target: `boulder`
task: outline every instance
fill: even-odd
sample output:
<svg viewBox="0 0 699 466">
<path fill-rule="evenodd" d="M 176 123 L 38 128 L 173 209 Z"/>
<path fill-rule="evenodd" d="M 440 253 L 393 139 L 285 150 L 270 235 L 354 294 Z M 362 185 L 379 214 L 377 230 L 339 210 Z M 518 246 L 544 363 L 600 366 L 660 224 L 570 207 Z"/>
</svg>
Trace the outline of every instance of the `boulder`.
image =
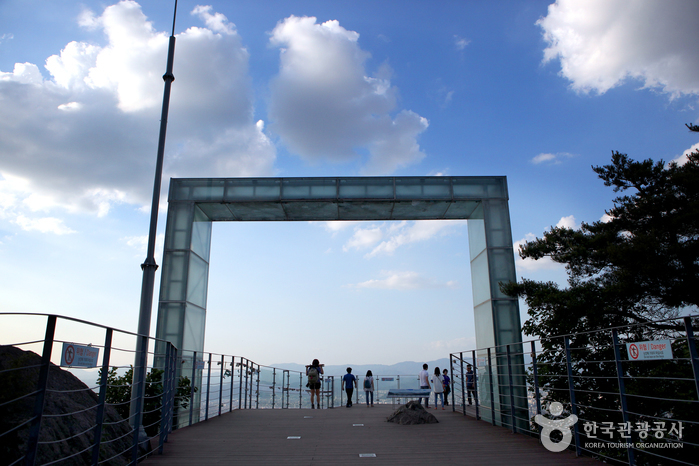
<svg viewBox="0 0 699 466">
<path fill-rule="evenodd" d="M 401 406 L 391 415 L 387 418 L 387 422 L 392 422 L 404 425 L 421 424 L 430 424 L 439 422 L 435 416 L 427 411 L 421 404 L 416 401 L 411 401 L 406 404 Z"/>
<path fill-rule="evenodd" d="M 45 397 L 44 411 L 39 438 L 39 442 L 50 442 L 71 438 L 57 443 L 40 444 L 37 453 L 36 464 L 43 464 L 67 457 L 78 452 L 83 452 L 59 464 L 64 465 L 82 465 L 91 463 L 93 434 L 90 429 L 95 425 L 96 413 L 95 407 L 98 401 L 97 394 L 71 373 L 51 363 L 49 371 L 48 390 Z M 33 416 L 35 400 L 34 396 L 21 397 L 36 391 L 42 356 L 10 346 L 0 346 L 0 433 L 7 432 Z M 100 453 L 100 461 L 110 458 L 109 465 L 129 465 L 132 440 L 129 423 L 123 419 L 112 406 L 106 406 Z M 23 456 L 26 452 L 30 424 L 24 426 L 0 437 L 0 459 L 8 464 Z M 56 416 L 70 413 L 68 416 Z"/>
</svg>

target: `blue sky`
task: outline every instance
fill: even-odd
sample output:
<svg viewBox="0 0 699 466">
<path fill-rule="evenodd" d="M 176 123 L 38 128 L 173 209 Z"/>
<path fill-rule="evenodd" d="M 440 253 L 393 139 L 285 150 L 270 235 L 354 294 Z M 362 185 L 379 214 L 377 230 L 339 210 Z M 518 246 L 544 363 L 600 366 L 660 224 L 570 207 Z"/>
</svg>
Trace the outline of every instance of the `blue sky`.
<svg viewBox="0 0 699 466">
<path fill-rule="evenodd" d="M 357 1 L 179 2 L 175 31 L 177 39 L 159 228 L 161 236 L 165 225 L 167 180 L 172 177 L 423 175 L 507 175 L 514 241 L 537 237 L 554 224 L 573 226 L 601 219 L 615 194 L 592 173 L 591 166 L 609 163 L 612 149 L 640 159 L 678 160 L 699 141 L 683 124 L 699 122 L 698 2 L 566 0 L 477 2 Z M 4 312 L 52 312 L 135 331 L 148 226 L 167 47 L 174 6 L 165 2 L 0 1 L 0 310 Z M 309 361 L 316 357 L 329 364 L 395 363 L 406 360 L 433 360 L 475 346 L 466 222 L 214 224 L 209 288 L 206 350 L 246 356 L 262 364 Z M 564 282 L 565 271 L 548 262 L 528 263 L 516 259 L 518 277 Z M 26 329 L 0 329 L 3 343 L 23 337 Z"/>
</svg>

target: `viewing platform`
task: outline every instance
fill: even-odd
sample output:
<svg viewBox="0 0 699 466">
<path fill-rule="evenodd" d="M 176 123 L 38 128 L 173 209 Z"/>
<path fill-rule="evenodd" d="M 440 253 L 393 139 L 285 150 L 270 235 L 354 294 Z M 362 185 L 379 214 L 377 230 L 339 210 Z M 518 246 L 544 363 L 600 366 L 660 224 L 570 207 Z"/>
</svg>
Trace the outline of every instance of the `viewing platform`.
<svg viewBox="0 0 699 466">
<path fill-rule="evenodd" d="M 454 465 L 577 465 L 600 464 L 595 459 L 577 456 L 570 450 L 559 453 L 552 453 L 545 449 L 536 438 L 512 433 L 509 429 L 495 426 L 452 411 L 450 407 L 436 410 L 431 406 L 429 410 L 440 422 L 436 424 L 399 425 L 385 420 L 398 407 L 394 405 L 377 405 L 368 409 L 364 403 L 355 403 L 352 408 L 338 407 L 331 409 L 237 410 L 172 432 L 162 455 L 154 455 L 141 462 L 145 466 L 156 465 L 271 464 L 294 465 L 327 464 L 393 464 L 406 466 L 431 464 Z"/>
</svg>

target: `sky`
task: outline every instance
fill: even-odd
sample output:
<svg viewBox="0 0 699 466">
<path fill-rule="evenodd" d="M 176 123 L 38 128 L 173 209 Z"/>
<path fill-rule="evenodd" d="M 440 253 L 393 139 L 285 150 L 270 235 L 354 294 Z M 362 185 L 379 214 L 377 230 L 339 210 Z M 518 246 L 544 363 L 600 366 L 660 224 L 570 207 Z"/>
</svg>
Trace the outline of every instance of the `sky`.
<svg viewBox="0 0 699 466">
<path fill-rule="evenodd" d="M 689 0 L 442 1 L 221 1 L 205 3 L 179 0 L 175 28 L 176 45 L 155 259 L 160 265 L 170 177 L 507 176 L 513 240 L 518 244 L 540 236 L 554 225 L 576 226 L 602 219 L 615 196 L 590 168 L 609 163 L 614 150 L 636 159 L 679 160 L 699 147 L 699 137 L 683 125 L 699 122 L 698 2 Z M 167 53 L 174 3 L 149 1 L 4 0 L 0 2 L 0 312 L 60 314 L 130 331 L 137 329 L 142 275 L 140 264 L 145 260 Z M 215 223 L 213 228 L 205 350 L 247 357 L 263 365 L 319 359 L 326 364 L 391 364 L 403 361 L 430 361 L 476 347 L 466 222 Z M 524 261 L 516 257 L 517 276 L 565 283 L 565 269 L 548 261 Z M 31 338 L 37 327 L 20 320 L 0 326 L 0 344 Z M 154 336 L 159 280 L 158 270 L 151 332 Z"/>
</svg>

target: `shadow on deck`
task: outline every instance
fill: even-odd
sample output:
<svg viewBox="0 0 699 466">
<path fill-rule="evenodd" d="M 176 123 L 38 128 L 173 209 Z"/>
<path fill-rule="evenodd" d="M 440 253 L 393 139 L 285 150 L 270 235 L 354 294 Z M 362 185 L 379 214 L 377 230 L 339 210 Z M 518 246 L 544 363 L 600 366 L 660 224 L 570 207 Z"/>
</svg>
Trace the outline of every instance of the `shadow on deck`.
<svg viewBox="0 0 699 466">
<path fill-rule="evenodd" d="M 511 433 L 508 429 L 497 427 L 450 410 L 429 410 L 441 421 L 437 424 L 406 426 L 386 422 L 386 418 L 393 412 L 395 406 L 378 405 L 370 409 L 361 403 L 351 408 L 342 407 L 326 410 L 238 410 L 173 432 L 164 448 L 164 455 L 154 455 L 140 464 L 148 466 L 160 464 L 176 466 L 180 465 L 271 464 L 297 465 L 326 464 L 377 464 L 416 465 L 434 464 L 447 465 L 574 465 L 600 464 L 591 458 L 576 457 L 572 451 L 553 453 L 545 449 L 536 438 Z M 376 456 L 372 457 L 359 456 L 367 454 Z"/>
</svg>

